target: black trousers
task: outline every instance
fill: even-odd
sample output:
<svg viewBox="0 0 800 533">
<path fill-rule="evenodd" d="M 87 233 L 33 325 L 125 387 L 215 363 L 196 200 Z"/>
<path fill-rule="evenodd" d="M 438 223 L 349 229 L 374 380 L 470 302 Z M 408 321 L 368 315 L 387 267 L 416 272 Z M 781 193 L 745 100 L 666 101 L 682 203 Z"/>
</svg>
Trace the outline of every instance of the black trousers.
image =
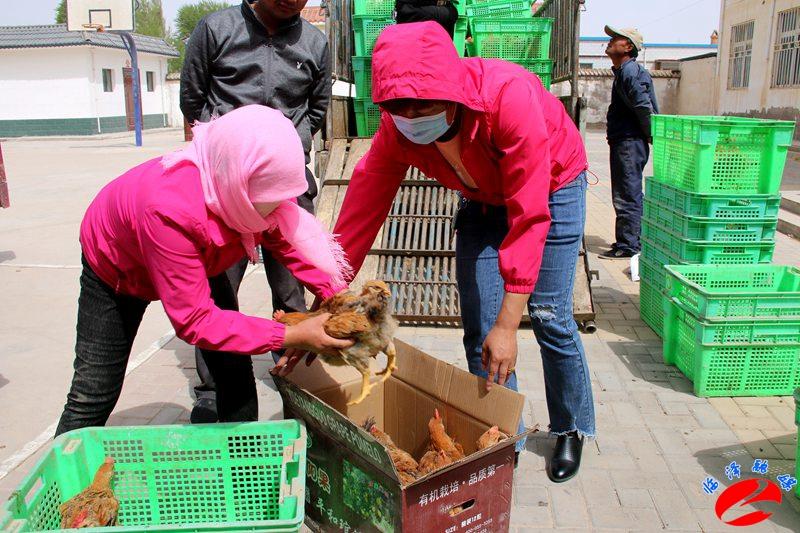
<svg viewBox="0 0 800 533">
<path fill-rule="evenodd" d="M 120 396 L 128 361 L 134 340 L 149 302 L 133 297 L 118 294 L 97 276 L 84 258 L 80 284 L 73 381 L 55 435 L 89 426 L 101 426 L 106 423 Z M 250 357 L 239 355 L 210 358 L 208 369 L 218 387 L 217 405 L 220 421 L 244 421 L 253 419 L 253 406 L 250 400 L 255 398 L 255 384 Z"/>
<path fill-rule="evenodd" d="M 649 146 L 647 141 L 641 138 L 627 138 L 610 143 L 610 162 L 612 199 L 616 215 L 614 248 L 633 253 L 637 253 L 641 250 L 640 239 L 643 204 L 643 171 L 649 157 Z"/>
<path fill-rule="evenodd" d="M 287 269 L 262 246 L 267 282 L 272 294 L 273 311 L 279 309 L 289 312 L 302 312 L 307 310 L 305 302 L 305 289 Z M 213 298 L 216 304 L 222 308 L 238 310 L 238 290 L 246 270 L 247 260 L 243 259 L 224 273 L 209 280 Z M 197 398 L 217 399 L 219 411 L 220 388 L 211 367 L 219 356 L 225 353 L 195 348 L 195 357 L 200 384 L 194 388 Z M 306 175 L 309 186 L 308 191 L 297 199 L 299 206 L 313 214 L 314 210 L 313 201 L 317 194 L 317 186 L 312 172 L 306 168 Z M 254 389 L 252 403 L 253 420 L 257 420 L 257 400 Z M 273 358 L 277 360 L 283 351 L 273 353 Z M 250 379 L 254 380 L 250 367 Z"/>
</svg>

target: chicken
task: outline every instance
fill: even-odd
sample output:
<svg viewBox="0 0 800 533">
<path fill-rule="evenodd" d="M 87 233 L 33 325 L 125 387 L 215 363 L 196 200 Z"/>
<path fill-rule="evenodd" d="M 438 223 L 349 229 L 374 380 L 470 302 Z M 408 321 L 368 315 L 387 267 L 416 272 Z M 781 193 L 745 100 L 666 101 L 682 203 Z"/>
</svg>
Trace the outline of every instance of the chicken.
<svg viewBox="0 0 800 533">
<path fill-rule="evenodd" d="M 419 461 L 418 475 L 421 477 L 445 467 L 454 462 L 444 450 L 428 450 Z"/>
<path fill-rule="evenodd" d="M 362 383 L 360 395 L 355 399 L 350 401 L 347 405 L 356 405 L 365 399 L 373 386 L 370 382 L 370 359 L 376 357 L 379 352 L 384 352 L 388 359 L 386 368 L 379 373 L 382 382 L 388 379 L 396 368 L 396 352 L 393 340 L 398 324 L 391 315 L 390 300 L 391 294 L 384 281 L 374 280 L 365 283 L 360 294 L 349 291 L 344 291 L 324 301 L 318 311 L 307 313 L 286 313 L 279 311 L 274 314 L 274 319 L 289 326 L 295 325 L 311 317 L 324 313 L 331 313 L 331 317 L 325 322 L 324 327 L 327 334 L 335 338 L 355 340 L 355 345 L 339 351 L 337 356 L 320 355 L 323 361 L 334 366 L 353 366 L 362 374 Z"/>
<path fill-rule="evenodd" d="M 463 447 L 453 439 L 446 433 L 443 421 L 437 409 L 435 409 L 434 416 L 430 420 L 428 425 L 431 443 L 429 449 L 435 451 L 443 451 L 449 458 L 453 462 L 457 461 L 465 457 Z"/>
<path fill-rule="evenodd" d="M 385 447 L 397 471 L 400 480 L 403 485 L 411 484 L 418 476 L 417 471 L 419 466 L 416 460 L 407 452 L 396 446 L 390 436 L 377 427 L 374 418 L 371 417 L 366 420 L 362 426 L 369 433 L 380 443 Z"/>
<path fill-rule="evenodd" d="M 498 426 L 493 426 L 482 435 L 481 436 L 476 443 L 478 451 L 491 447 L 508 437 L 505 434 L 499 430 Z"/>
<path fill-rule="evenodd" d="M 117 519 L 119 504 L 111 488 L 111 481 L 114 475 L 114 459 L 108 457 L 98 469 L 90 486 L 60 506 L 59 510 L 62 517 L 60 528 L 79 528 L 104 527 L 117 525 Z"/>
</svg>

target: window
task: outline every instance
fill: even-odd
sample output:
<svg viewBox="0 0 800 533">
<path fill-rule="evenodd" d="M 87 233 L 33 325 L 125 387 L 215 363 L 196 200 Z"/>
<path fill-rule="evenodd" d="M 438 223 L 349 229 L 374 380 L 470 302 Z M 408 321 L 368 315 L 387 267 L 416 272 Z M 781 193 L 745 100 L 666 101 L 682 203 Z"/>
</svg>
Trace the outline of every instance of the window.
<svg viewBox="0 0 800 533">
<path fill-rule="evenodd" d="M 154 92 L 155 88 L 154 76 L 154 72 L 150 71 L 146 71 L 146 88 L 147 92 Z"/>
<path fill-rule="evenodd" d="M 800 86 L 800 7 L 778 13 L 775 47 L 771 87 L 789 87 Z"/>
<path fill-rule="evenodd" d="M 731 30 L 731 46 L 728 79 L 728 88 L 732 89 L 749 87 L 749 82 L 753 40 L 754 30 L 754 20 L 740 25 L 733 26 Z"/>
<path fill-rule="evenodd" d="M 581 69 L 592 69 L 593 67 L 593 63 L 585 62 L 581 62 L 579 65 Z"/>
<path fill-rule="evenodd" d="M 102 69 L 103 88 L 104 92 L 113 92 L 113 69 Z"/>
</svg>

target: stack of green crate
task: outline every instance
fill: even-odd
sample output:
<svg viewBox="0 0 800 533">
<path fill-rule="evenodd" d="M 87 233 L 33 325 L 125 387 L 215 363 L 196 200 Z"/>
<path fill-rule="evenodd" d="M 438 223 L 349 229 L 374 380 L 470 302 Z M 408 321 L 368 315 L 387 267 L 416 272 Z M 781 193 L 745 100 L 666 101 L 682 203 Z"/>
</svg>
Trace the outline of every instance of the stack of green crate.
<svg viewBox="0 0 800 533">
<path fill-rule="evenodd" d="M 640 262 L 640 313 L 643 320 L 659 335 L 664 335 L 664 290 L 666 286 L 665 265 L 702 264 L 725 266 L 769 263 L 772 259 L 780 198 L 778 192 L 788 147 L 792 144 L 793 122 L 721 117 L 655 115 L 652 120 L 654 177 L 646 179 Z"/>
<path fill-rule="evenodd" d="M 550 47 L 553 19 L 531 16 L 531 0 L 498 0 L 483 2 L 472 2 L 465 7 L 473 41 L 467 45 L 468 54 L 473 57 L 494 58 L 504 59 L 518 64 L 539 76 L 544 86 L 549 89 L 552 80 L 553 62 L 550 58 Z"/>
<path fill-rule="evenodd" d="M 693 382 L 695 394 L 699 396 L 757 396 L 790 395 L 800 384 L 800 268 L 763 264 L 741 265 L 697 265 L 667 265 L 664 331 L 664 357 L 666 363 L 675 365 Z"/>
<path fill-rule="evenodd" d="M 357 134 L 362 137 L 370 137 L 376 132 L 380 122 L 380 108 L 373 103 L 371 96 L 371 63 L 373 48 L 378 37 L 384 28 L 395 23 L 393 16 L 396 0 L 354 0 L 353 25 L 355 54 L 352 58 L 352 65 L 356 89 L 355 108 Z M 455 29 L 454 40 L 460 56 L 464 56 L 467 26 L 467 20 L 465 16 L 465 0 L 454 2 L 460 15 Z"/>
<path fill-rule="evenodd" d="M 795 468 L 796 472 L 795 477 L 800 481 L 800 387 L 795 391 L 794 396 L 796 409 L 795 416 L 795 421 L 798 428 L 798 437 Z M 796 486 L 795 493 L 798 498 L 800 498 L 800 482 Z"/>
</svg>

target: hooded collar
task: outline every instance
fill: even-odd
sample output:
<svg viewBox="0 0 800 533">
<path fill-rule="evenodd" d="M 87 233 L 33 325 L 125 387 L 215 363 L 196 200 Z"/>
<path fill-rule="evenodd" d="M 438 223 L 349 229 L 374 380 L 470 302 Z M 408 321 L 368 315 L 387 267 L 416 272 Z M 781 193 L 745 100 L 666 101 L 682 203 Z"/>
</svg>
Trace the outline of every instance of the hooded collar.
<svg viewBox="0 0 800 533">
<path fill-rule="evenodd" d="M 456 101 L 475 111 L 484 112 L 484 107 L 474 80 L 468 74 L 464 61 L 458 54 L 450 36 L 437 22 L 430 22 L 396 24 L 388 27 L 382 32 L 375 45 L 372 62 L 373 80 L 373 101 L 378 104 L 395 99 L 418 99 Z"/>
</svg>

